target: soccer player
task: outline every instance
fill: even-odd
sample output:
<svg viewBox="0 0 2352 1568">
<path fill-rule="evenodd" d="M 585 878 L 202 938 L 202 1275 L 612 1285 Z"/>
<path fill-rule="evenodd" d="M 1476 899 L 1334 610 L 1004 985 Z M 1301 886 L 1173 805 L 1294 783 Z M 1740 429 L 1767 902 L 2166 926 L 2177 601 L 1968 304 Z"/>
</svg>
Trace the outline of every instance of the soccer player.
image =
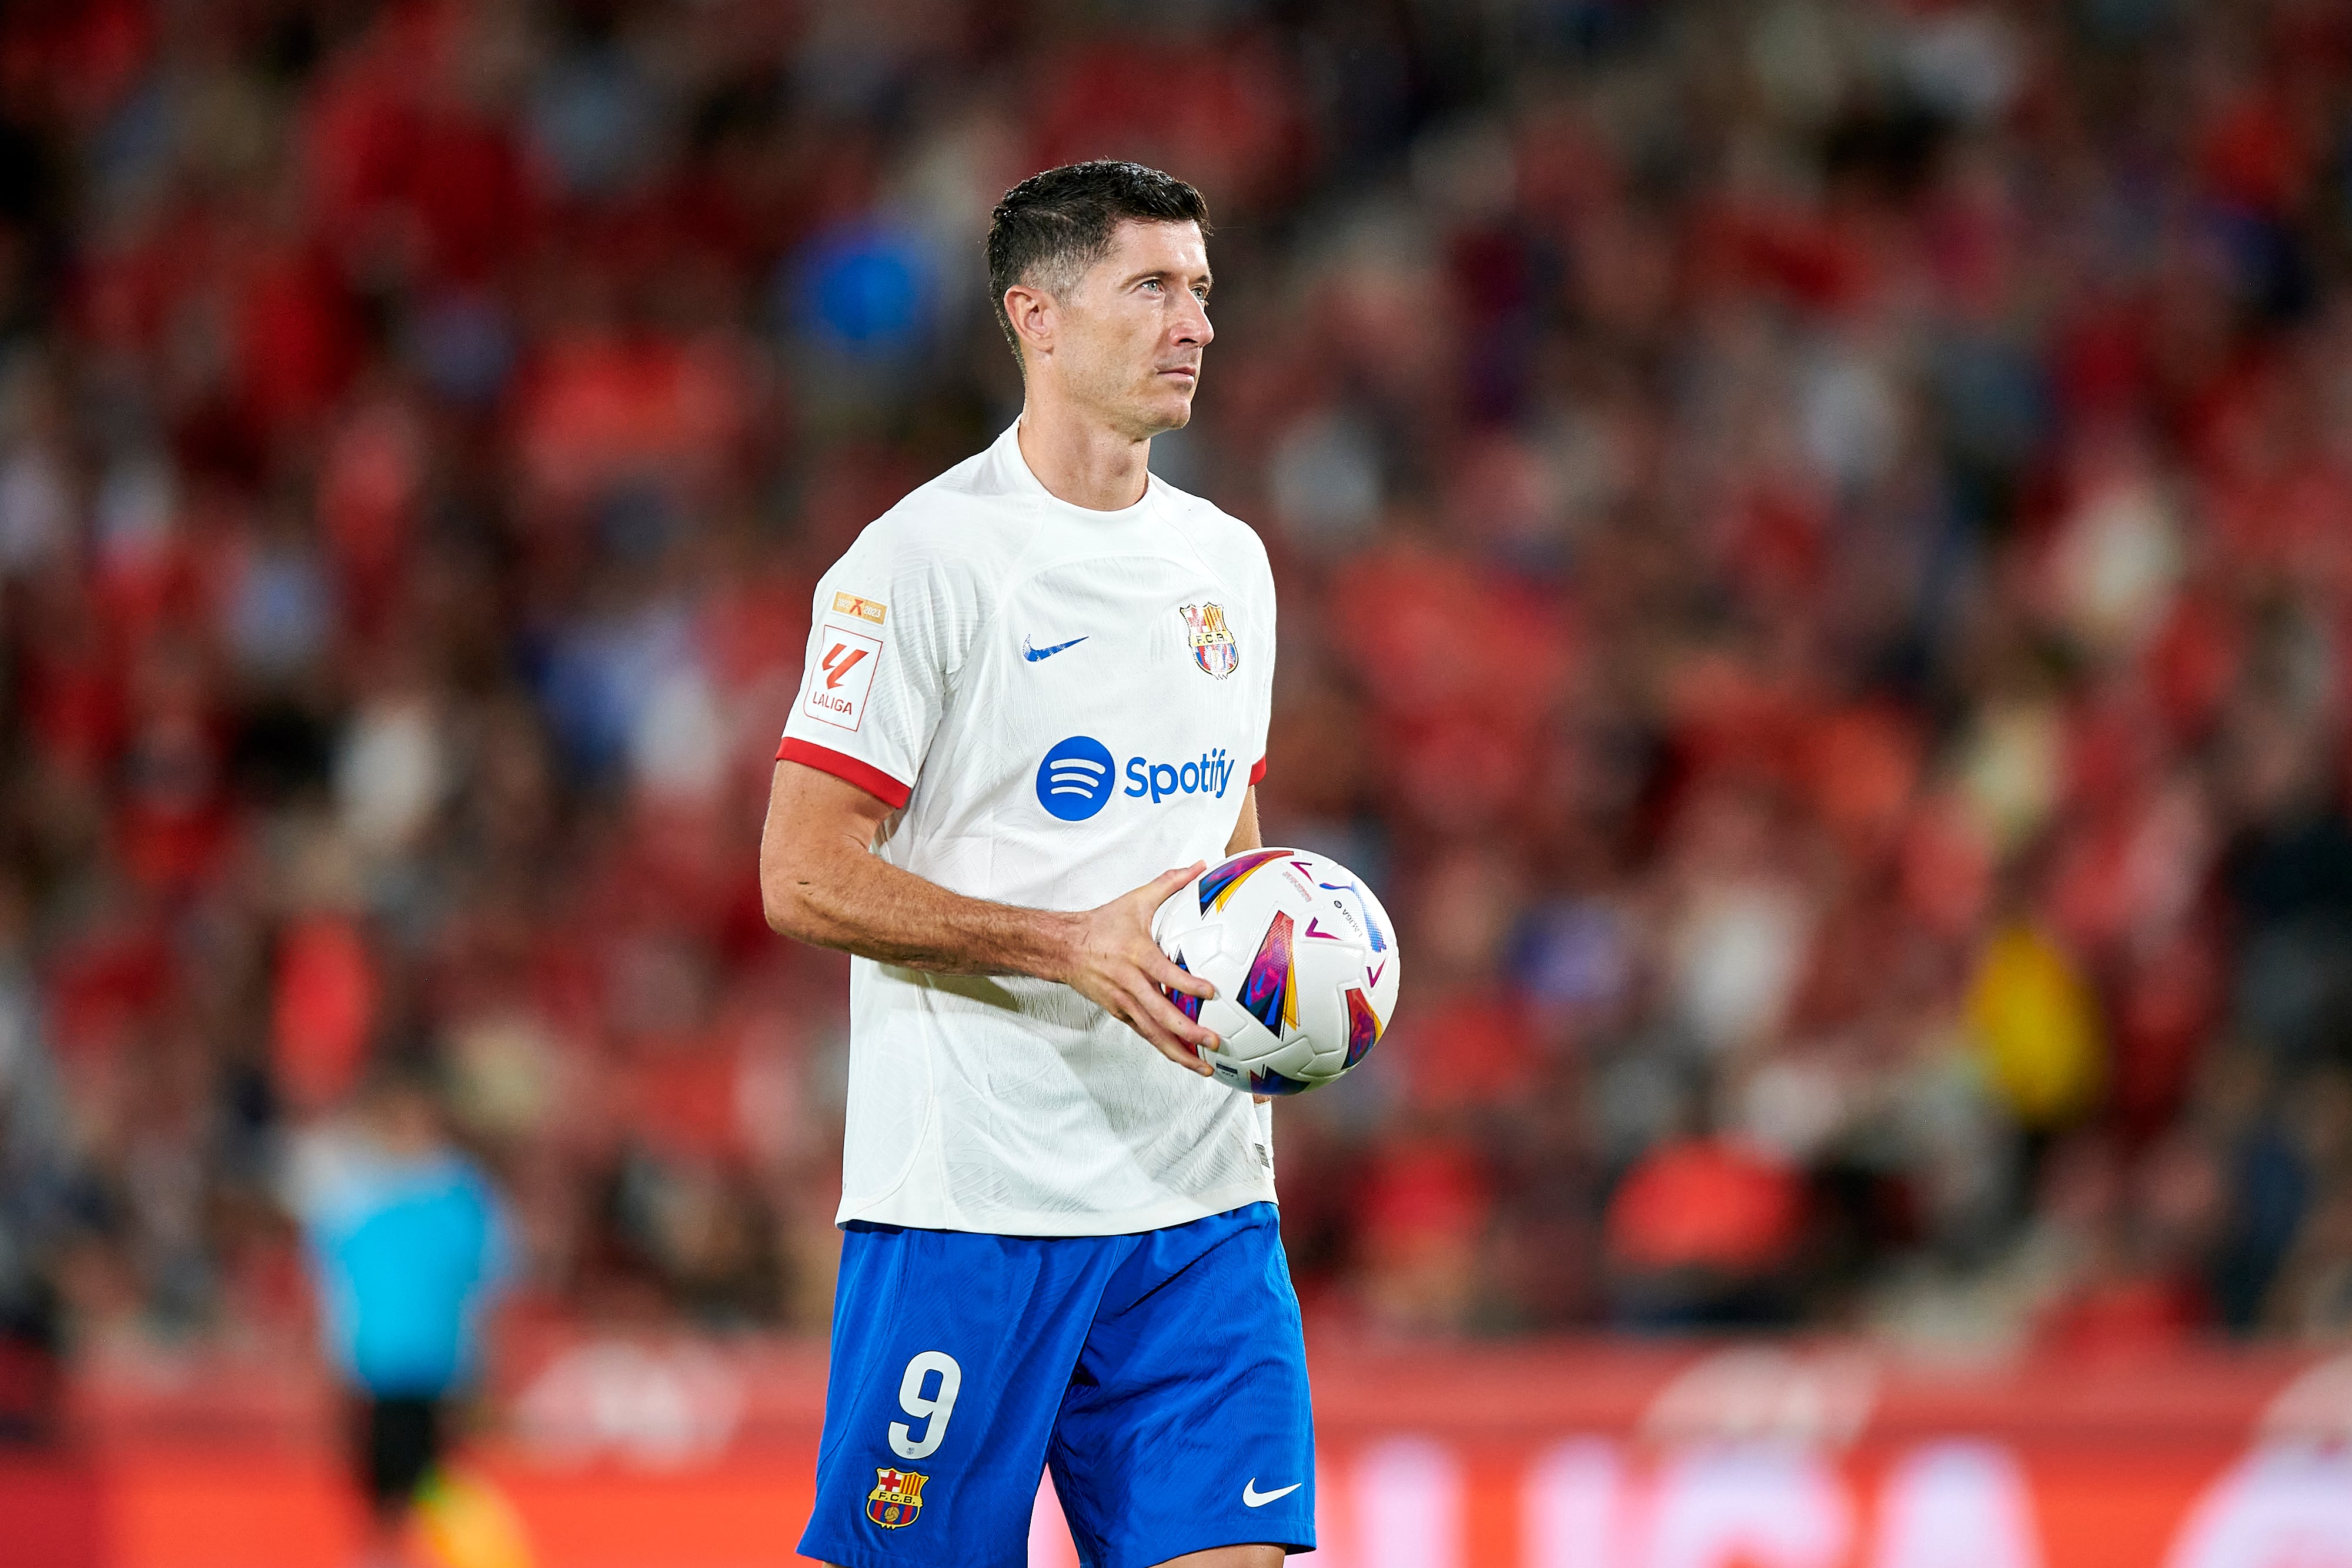
<svg viewBox="0 0 2352 1568">
<path fill-rule="evenodd" d="M 817 587 L 803 684 L 779 750 L 761 859 L 765 911 L 778 932 L 854 955 L 840 1268 L 815 1508 L 800 1551 L 840 1567 L 1021 1568 L 1034 1492 L 1047 1466 L 1087 1568 L 1265 1568 L 1314 1544 L 1312 1434 L 1298 1310 L 1277 1235 L 1267 1107 L 1215 1082 L 1195 1051 L 1216 1040 L 1162 993 L 1213 994 L 1160 952 L 1148 931 L 1153 912 L 1217 855 L 1254 847 L 1275 650 L 1275 600 L 1265 550 L 1251 528 L 1148 472 L 1150 437 L 1186 424 L 1211 332 L 1206 206 L 1190 184 L 1132 162 L 1092 162 L 1041 172 L 1004 193 L 986 241 L 991 293 L 1024 379 L 1021 417 L 986 450 L 919 488 L 866 529 Z"/>
</svg>

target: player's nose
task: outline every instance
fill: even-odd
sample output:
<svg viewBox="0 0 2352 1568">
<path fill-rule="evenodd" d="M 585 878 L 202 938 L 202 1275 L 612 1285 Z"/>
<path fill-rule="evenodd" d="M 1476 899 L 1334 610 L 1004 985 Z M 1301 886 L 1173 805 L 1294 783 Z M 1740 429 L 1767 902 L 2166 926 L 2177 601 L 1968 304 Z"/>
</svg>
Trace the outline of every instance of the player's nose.
<svg viewBox="0 0 2352 1568">
<path fill-rule="evenodd" d="M 1213 329 L 1208 319 L 1204 302 L 1188 294 L 1189 306 L 1181 311 L 1173 328 L 1173 341 L 1180 346 L 1204 346 L 1213 340 Z"/>
</svg>

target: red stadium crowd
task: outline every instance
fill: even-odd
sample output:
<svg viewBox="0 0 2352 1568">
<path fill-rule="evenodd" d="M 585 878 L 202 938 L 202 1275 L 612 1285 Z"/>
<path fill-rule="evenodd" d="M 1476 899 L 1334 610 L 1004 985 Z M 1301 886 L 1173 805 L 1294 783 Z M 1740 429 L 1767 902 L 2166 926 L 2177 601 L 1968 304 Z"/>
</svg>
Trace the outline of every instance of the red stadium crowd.
<svg viewBox="0 0 2352 1568">
<path fill-rule="evenodd" d="M 338 1112 L 375 1061 L 430 1061 L 453 1124 L 509 1193 L 525 1260 L 520 1310 L 606 1320 L 820 1329 L 830 1293 L 845 1028 L 843 962 L 775 939 L 761 919 L 754 841 L 819 575 L 867 520 L 1010 422 L 1017 374 L 988 315 L 977 243 L 995 194 L 1037 167 L 1129 155 L 1197 183 L 1216 214 L 1217 333 L 1192 426 L 1157 444 L 1154 465 L 1265 536 L 1284 602 L 1265 831 L 1345 860 L 1403 921 L 1406 983 L 1395 1028 L 1347 1083 L 1280 1107 L 1277 1157 L 1291 1260 L 1311 1322 L 1366 1335 L 1805 1324 L 1940 1343 L 2144 1346 L 2205 1333 L 2330 1337 L 2352 1329 L 2352 9 L 2334 0 L 1668 4 L 1019 5 L 89 1 L 8 7 L 0 35 L 0 1319 L 20 1344 L 133 1357 L 191 1343 L 309 1343 L 310 1310 L 279 1175 L 289 1134 Z"/>
</svg>

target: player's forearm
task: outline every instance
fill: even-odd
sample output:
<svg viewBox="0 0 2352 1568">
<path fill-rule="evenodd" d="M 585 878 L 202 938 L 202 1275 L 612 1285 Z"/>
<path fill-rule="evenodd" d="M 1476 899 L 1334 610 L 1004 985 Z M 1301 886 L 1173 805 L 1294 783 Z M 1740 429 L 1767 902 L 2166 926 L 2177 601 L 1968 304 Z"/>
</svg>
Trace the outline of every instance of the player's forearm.
<svg viewBox="0 0 2352 1568">
<path fill-rule="evenodd" d="M 772 926 L 795 939 L 905 967 L 950 974 L 1020 974 L 1057 980 L 1066 978 L 1082 917 L 1073 914 L 1020 908 L 960 895 L 856 848 L 845 847 L 813 864 L 777 867 L 763 890 Z"/>
</svg>

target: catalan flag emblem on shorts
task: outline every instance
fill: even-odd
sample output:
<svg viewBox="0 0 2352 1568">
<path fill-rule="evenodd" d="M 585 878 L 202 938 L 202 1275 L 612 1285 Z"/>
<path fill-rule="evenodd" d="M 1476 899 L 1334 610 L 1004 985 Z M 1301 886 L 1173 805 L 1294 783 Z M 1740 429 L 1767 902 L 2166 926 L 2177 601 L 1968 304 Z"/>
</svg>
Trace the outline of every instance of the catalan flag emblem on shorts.
<svg viewBox="0 0 2352 1568">
<path fill-rule="evenodd" d="M 921 1493 L 929 1478 L 925 1474 L 879 1467 L 877 1485 L 867 1496 L 867 1512 L 869 1519 L 885 1529 L 897 1529 L 914 1522 L 922 1506 Z"/>
</svg>

